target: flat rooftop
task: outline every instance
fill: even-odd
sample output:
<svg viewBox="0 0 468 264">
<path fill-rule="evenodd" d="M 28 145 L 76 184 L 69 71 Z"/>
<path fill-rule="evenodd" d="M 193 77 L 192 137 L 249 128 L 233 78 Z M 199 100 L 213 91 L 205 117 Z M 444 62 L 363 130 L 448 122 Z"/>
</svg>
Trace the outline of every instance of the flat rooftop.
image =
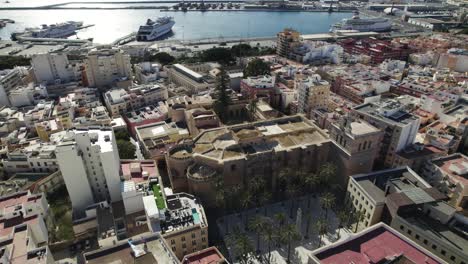
<svg viewBox="0 0 468 264">
<path fill-rule="evenodd" d="M 144 234 L 132 240 L 132 243 L 140 249 L 144 249 L 144 244 L 146 244 L 147 249 L 143 255 L 136 258 L 130 245 L 127 241 L 121 242 L 114 246 L 104 248 L 84 254 L 84 259 L 87 264 L 102 264 L 106 263 L 119 264 L 164 264 L 177 263 L 175 256 L 173 256 L 170 249 L 165 248 L 165 243 L 159 235 L 155 234 Z"/>
<path fill-rule="evenodd" d="M 297 115 L 252 123 L 219 128 L 203 131 L 194 141 L 193 154 L 201 155 L 216 159 L 239 159 L 256 153 L 285 150 L 310 145 L 320 144 L 329 142 L 328 134 L 308 120 Z M 171 155 L 178 155 L 178 151 L 186 152 L 186 149 L 179 149 L 171 153 Z"/>
<path fill-rule="evenodd" d="M 189 133 L 187 129 L 178 127 L 175 123 L 167 123 L 163 121 L 147 125 L 140 126 L 136 127 L 136 130 L 139 135 L 140 139 L 143 140 L 156 138 L 171 137 L 172 134 L 178 135 L 188 135 Z"/>
<path fill-rule="evenodd" d="M 467 226 L 460 223 L 459 227 L 460 231 L 457 232 L 453 227 L 447 224 L 443 224 L 439 222 L 439 221 L 421 214 L 415 213 L 408 217 L 403 217 L 404 220 L 413 226 L 413 231 L 415 227 L 424 232 L 429 236 L 442 242 L 450 247 L 454 247 L 461 252 L 465 254 L 468 260 L 468 244 L 466 239 L 463 234 L 464 232 L 466 235 Z"/>
<path fill-rule="evenodd" d="M 432 163 L 440 168 L 441 171 L 454 180 L 461 183 L 463 185 L 468 185 L 468 157 L 460 153 L 456 153 L 451 155 L 433 160 Z"/>
<path fill-rule="evenodd" d="M 185 256 L 183 260 L 182 259 L 182 264 L 211 264 L 209 263 L 217 264 L 226 263 L 226 261 L 224 257 L 219 251 L 216 247 L 210 247 L 205 249 Z"/>
<path fill-rule="evenodd" d="M 418 117 L 404 110 L 402 103 L 394 100 L 390 100 L 382 102 L 374 103 L 367 103 L 354 107 L 355 111 L 380 119 L 384 121 L 393 125 L 399 125 L 399 126 L 410 123 L 418 119 Z"/>
<path fill-rule="evenodd" d="M 323 264 L 346 263 L 362 264 L 387 263 L 392 260 L 397 262 L 390 262 L 393 263 L 428 263 L 432 264 L 443 263 L 440 259 L 385 224 L 379 223 L 360 232 L 355 235 L 350 237 L 344 241 L 335 243 L 312 252 L 312 257 L 315 261 Z M 401 260 L 401 262 L 396 261 Z"/>
<path fill-rule="evenodd" d="M 121 167 L 122 173 L 125 179 L 133 181 L 137 183 L 145 181 L 149 178 L 157 177 L 158 175 L 156 166 L 154 160 L 121 160 Z"/>
<path fill-rule="evenodd" d="M 441 197 L 431 190 L 431 186 L 418 175 L 407 167 L 401 167 L 399 168 L 390 169 L 364 174 L 360 174 L 351 176 L 354 181 L 370 196 L 377 202 L 384 202 L 386 198 L 385 192 L 386 188 L 389 188 L 389 194 L 397 193 L 403 195 L 402 199 L 417 204 L 428 202 L 432 202 Z"/>
</svg>

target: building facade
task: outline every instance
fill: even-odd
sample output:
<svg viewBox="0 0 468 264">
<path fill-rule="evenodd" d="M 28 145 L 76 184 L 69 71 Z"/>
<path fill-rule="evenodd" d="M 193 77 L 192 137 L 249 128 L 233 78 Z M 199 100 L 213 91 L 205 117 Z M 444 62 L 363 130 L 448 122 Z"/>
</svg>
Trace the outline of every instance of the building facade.
<svg viewBox="0 0 468 264">
<path fill-rule="evenodd" d="M 63 176 L 72 204 L 74 210 L 81 213 L 86 207 L 97 202 L 106 200 L 111 201 L 117 201 L 121 200 L 120 180 L 120 161 L 114 134 L 111 128 L 104 128 L 100 129 L 78 129 L 61 132 L 53 135 L 60 138 L 56 149 L 57 161 Z"/>
</svg>

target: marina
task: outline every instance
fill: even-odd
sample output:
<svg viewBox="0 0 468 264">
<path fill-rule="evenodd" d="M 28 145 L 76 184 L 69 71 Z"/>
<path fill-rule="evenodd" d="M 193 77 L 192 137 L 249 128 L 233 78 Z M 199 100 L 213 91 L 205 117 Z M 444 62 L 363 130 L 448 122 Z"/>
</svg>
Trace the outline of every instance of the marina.
<svg viewBox="0 0 468 264">
<path fill-rule="evenodd" d="M 342 19 L 351 17 L 353 13 L 303 12 L 238 11 L 208 12 L 162 12 L 155 10 L 23 10 L 17 11 L 0 11 L 0 17 L 16 20 L 16 24 L 9 24 L 0 31 L 0 38 L 5 40 L 10 39 L 11 33 L 22 31 L 26 28 L 38 26 L 38 21 L 42 24 L 52 24 L 67 21 L 82 21 L 86 24 L 91 24 L 95 26 L 78 31 L 76 36 L 70 38 L 88 39 L 94 37 L 94 42 L 104 44 L 112 43 L 117 39 L 135 32 L 145 23 L 147 19 L 167 15 L 173 17 L 175 22 L 171 32 L 164 37 L 164 39 L 184 40 L 221 38 L 232 38 L 243 39 L 257 37 L 274 37 L 276 33 L 287 27 L 292 27 L 304 34 L 324 33 L 329 31 L 331 25 L 341 21 Z"/>
</svg>

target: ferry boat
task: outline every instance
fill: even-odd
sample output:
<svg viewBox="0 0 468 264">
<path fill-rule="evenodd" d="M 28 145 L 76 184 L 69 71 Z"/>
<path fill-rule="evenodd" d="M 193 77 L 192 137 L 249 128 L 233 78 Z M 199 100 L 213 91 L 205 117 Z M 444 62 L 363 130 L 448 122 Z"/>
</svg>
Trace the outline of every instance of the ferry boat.
<svg viewBox="0 0 468 264">
<path fill-rule="evenodd" d="M 39 28 L 27 28 L 25 34 L 35 38 L 65 38 L 75 34 L 76 32 L 83 24 L 82 22 L 68 21 L 68 22 L 49 25 L 43 25 Z"/>
<path fill-rule="evenodd" d="M 352 18 L 348 19 L 343 19 L 342 22 L 334 24 L 331 29 L 332 32 L 342 30 L 356 30 L 362 32 L 374 31 L 375 32 L 381 32 L 390 31 L 392 27 L 392 24 L 390 20 L 386 18 L 359 18 L 359 14 L 355 14 Z"/>
<path fill-rule="evenodd" d="M 152 19 L 148 19 L 145 25 L 139 27 L 139 28 L 137 35 L 137 41 L 151 41 L 156 39 L 170 32 L 175 23 L 173 18 L 171 17 L 166 16 L 164 17 L 160 17 L 155 21 L 150 20 Z"/>
</svg>

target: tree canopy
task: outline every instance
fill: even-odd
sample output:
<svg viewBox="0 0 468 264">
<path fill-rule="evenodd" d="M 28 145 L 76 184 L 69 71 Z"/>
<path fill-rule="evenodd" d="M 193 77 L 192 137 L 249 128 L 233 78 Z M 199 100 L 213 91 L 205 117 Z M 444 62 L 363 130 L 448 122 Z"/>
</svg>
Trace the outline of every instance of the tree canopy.
<svg viewBox="0 0 468 264">
<path fill-rule="evenodd" d="M 152 61 L 157 61 L 162 64 L 165 65 L 169 64 L 175 61 L 175 57 L 165 52 L 160 52 L 150 57 L 151 62 Z"/>
<path fill-rule="evenodd" d="M 117 141 L 117 145 L 119 153 L 120 158 L 123 159 L 133 159 L 135 158 L 135 154 L 136 148 L 131 142 L 121 139 L 118 139 Z"/>
<path fill-rule="evenodd" d="M 231 55 L 231 50 L 226 48 L 217 47 L 205 50 L 202 52 L 200 57 L 202 61 L 206 62 L 211 61 L 215 61 L 221 63 L 227 64 L 231 62 L 233 59 Z"/>
<path fill-rule="evenodd" d="M 215 111 L 218 115 L 223 121 L 227 118 L 227 106 L 229 105 L 230 101 L 230 97 L 227 90 L 228 88 L 228 84 L 229 78 L 224 68 L 221 68 L 219 73 L 216 77 L 215 97 L 214 108 Z"/>
<path fill-rule="evenodd" d="M 29 66 L 30 64 L 30 59 L 22 56 L 0 56 L 0 70 L 9 69 L 11 69 L 15 67 L 16 66 Z"/>
<path fill-rule="evenodd" d="M 252 60 L 248 63 L 248 64 L 244 70 L 244 77 L 263 75 L 270 75 L 270 65 L 266 62 L 260 59 L 256 58 Z"/>
</svg>

